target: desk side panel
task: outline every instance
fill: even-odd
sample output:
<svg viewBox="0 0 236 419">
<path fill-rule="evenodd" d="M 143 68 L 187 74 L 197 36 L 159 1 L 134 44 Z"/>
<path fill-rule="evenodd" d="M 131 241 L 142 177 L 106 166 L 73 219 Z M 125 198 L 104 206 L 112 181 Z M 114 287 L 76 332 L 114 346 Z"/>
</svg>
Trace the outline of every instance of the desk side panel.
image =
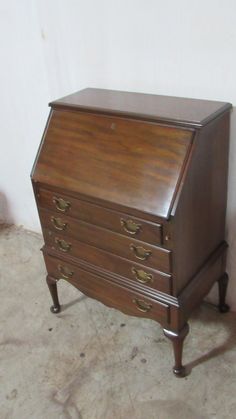
<svg viewBox="0 0 236 419">
<path fill-rule="evenodd" d="M 178 295 L 185 286 L 202 266 L 209 256 L 220 244 L 224 240 L 225 234 L 225 221 L 227 197 L 227 190 L 229 139 L 229 111 L 210 123 L 206 127 L 202 128 L 195 138 L 195 142 L 185 179 L 175 212 L 172 213 L 173 231 L 173 256 L 174 289 L 175 295 Z"/>
</svg>

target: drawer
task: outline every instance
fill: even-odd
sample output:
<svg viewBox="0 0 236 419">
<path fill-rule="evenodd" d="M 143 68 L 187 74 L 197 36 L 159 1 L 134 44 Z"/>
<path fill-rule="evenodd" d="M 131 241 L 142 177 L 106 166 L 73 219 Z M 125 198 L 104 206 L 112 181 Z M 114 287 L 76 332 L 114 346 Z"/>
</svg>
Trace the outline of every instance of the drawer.
<svg viewBox="0 0 236 419">
<path fill-rule="evenodd" d="M 108 252 L 81 242 L 77 242 L 77 248 L 79 259 L 100 269 L 113 273 L 132 280 L 135 284 L 141 284 L 161 292 L 172 295 L 172 280 L 171 275 L 149 268 L 143 266 L 139 264 L 120 257 Z M 64 256 L 61 251 L 60 257 L 67 257 L 67 255 Z M 54 246 L 53 238 L 52 240 L 52 246 Z"/>
<path fill-rule="evenodd" d="M 82 220 L 86 222 L 100 226 L 127 236 L 133 237 L 138 239 L 155 245 L 162 244 L 162 228 L 160 224 L 151 223 L 129 215 L 118 212 L 84 201 L 73 198 L 63 194 L 59 194 L 46 189 L 41 188 L 39 191 L 39 195 L 37 198 L 39 206 L 44 207 L 50 210 L 55 211 L 61 216 L 65 215 Z"/>
<path fill-rule="evenodd" d="M 40 215 L 45 241 L 48 245 L 64 253 L 67 253 L 75 257 L 80 257 L 80 247 L 78 241 L 86 243 L 97 248 L 105 250 L 114 254 L 148 267 L 162 271 L 166 273 L 171 273 L 171 267 L 170 258 L 171 252 L 168 250 L 153 246 L 136 240 L 132 240 L 129 238 L 102 228 L 80 221 L 76 221 L 69 217 L 61 219 L 65 225 L 66 223 L 66 229 L 62 232 L 53 230 L 53 227 L 51 221 L 52 213 L 45 214 L 40 210 Z"/>
<path fill-rule="evenodd" d="M 92 273 L 80 268 L 74 264 L 61 262 L 61 260 L 48 255 L 44 254 L 45 261 L 47 269 L 49 275 L 55 278 L 63 278 L 76 287 L 85 294 L 100 301 L 106 305 L 116 308 L 127 314 L 143 317 L 151 318 L 166 324 L 170 322 L 170 306 L 167 304 L 138 292 L 131 290 L 120 284 L 112 282 L 98 275 L 92 274 Z M 61 274 L 62 271 L 64 275 Z"/>
</svg>

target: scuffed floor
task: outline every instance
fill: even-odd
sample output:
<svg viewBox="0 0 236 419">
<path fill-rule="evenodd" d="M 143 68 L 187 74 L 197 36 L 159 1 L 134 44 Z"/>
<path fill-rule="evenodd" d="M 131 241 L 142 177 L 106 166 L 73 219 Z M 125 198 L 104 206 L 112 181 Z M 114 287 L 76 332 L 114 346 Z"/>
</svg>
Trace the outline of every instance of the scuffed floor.
<svg viewBox="0 0 236 419">
<path fill-rule="evenodd" d="M 221 315 L 212 307 L 204 305 L 195 313 L 190 322 L 191 331 L 185 342 L 184 361 L 192 371 L 190 375 L 183 379 L 176 379 L 171 371 L 173 361 L 171 344 L 164 337 L 160 326 L 153 321 L 129 317 L 84 296 L 64 281 L 59 282 L 59 294 L 63 309 L 59 315 L 52 315 L 49 310 L 51 302 L 45 279 L 45 269 L 40 249 L 42 242 L 42 236 L 18 228 L 2 226 L 0 233 L 0 289 L 1 293 L 0 316 L 1 320 L 0 339 L 0 419 L 7 419 L 155 419 L 201 419 L 205 418 L 236 419 L 236 314 L 230 313 Z"/>
</svg>

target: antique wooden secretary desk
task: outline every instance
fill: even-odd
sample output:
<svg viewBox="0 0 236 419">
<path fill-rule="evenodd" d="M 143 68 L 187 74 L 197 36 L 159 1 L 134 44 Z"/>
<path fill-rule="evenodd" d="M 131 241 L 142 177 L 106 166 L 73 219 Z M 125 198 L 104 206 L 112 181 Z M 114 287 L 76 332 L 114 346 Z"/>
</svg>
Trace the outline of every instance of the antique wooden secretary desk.
<svg viewBox="0 0 236 419">
<path fill-rule="evenodd" d="M 48 275 L 47 281 L 53 301 L 52 312 L 57 314 L 60 310 L 56 282 L 62 277 L 87 295 L 131 315 L 154 319 L 162 325 L 165 334 L 173 343 L 175 359 L 174 373 L 182 377 L 185 372 L 182 362 L 183 341 L 189 330 L 187 321 L 192 311 L 202 301 L 216 280 L 219 285 L 219 310 L 223 312 L 228 310 L 225 299 L 228 278 L 225 269 L 227 244 L 224 240 L 227 187 L 229 120 L 231 105 L 227 103 L 104 90 L 100 89 L 86 89 L 51 103 L 51 110 L 32 173 L 32 180 L 45 242 L 43 250 Z"/>
</svg>

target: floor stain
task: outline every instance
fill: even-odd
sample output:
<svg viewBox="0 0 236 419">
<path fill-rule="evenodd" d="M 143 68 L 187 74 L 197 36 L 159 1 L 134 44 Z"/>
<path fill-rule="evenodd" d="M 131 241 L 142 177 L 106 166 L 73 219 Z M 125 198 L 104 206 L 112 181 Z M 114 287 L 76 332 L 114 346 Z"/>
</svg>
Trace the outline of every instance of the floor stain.
<svg viewBox="0 0 236 419">
<path fill-rule="evenodd" d="M 82 415 L 74 400 L 74 399 L 79 391 L 80 386 L 86 383 L 90 374 L 90 372 L 96 362 L 97 362 L 95 358 L 94 362 L 90 363 L 88 367 L 79 367 L 73 374 L 70 380 L 66 383 L 58 390 L 53 393 L 51 398 L 53 402 L 60 405 L 63 409 L 63 412 L 65 419 L 82 419 Z"/>
<path fill-rule="evenodd" d="M 10 338 L 7 338 L 1 342 L 0 341 L 0 346 L 11 345 L 16 346 L 20 346 L 24 344 L 25 344 L 25 342 L 19 339 L 15 338 L 14 338 L 8 337 Z"/>
<path fill-rule="evenodd" d="M 8 400 L 12 400 L 16 398 L 18 393 L 17 389 L 13 389 L 10 394 L 6 395 L 6 399 Z"/>
<path fill-rule="evenodd" d="M 173 400 L 170 399 L 166 400 L 153 400 L 141 402 L 136 403 L 135 408 L 135 419 L 142 419 L 146 418 L 151 419 L 184 419 L 210 419 L 206 416 L 204 416 L 200 413 L 198 409 L 194 409 L 182 400 Z M 122 415 L 122 419 L 126 419 L 133 416 L 131 411 L 125 410 Z"/>
<path fill-rule="evenodd" d="M 134 346 L 131 353 L 130 358 L 132 360 L 137 356 L 138 352 L 138 347 L 136 346 Z"/>
<path fill-rule="evenodd" d="M 164 338 L 161 337 L 153 340 L 155 341 L 153 342 L 158 343 L 165 343 L 168 341 L 163 337 Z"/>
</svg>

